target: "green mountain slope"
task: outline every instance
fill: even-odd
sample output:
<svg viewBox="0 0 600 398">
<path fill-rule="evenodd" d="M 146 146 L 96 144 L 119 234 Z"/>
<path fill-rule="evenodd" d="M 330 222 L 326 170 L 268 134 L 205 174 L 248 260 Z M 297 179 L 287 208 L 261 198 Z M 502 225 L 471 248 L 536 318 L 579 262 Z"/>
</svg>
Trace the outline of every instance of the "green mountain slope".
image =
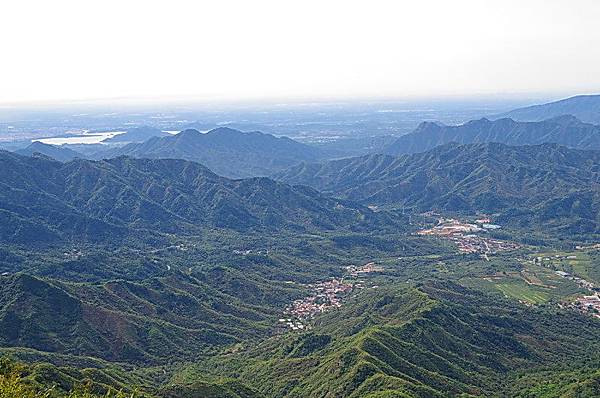
<svg viewBox="0 0 600 398">
<path fill-rule="evenodd" d="M 26 158 L 6 152 L 0 152 L 0 164 L 5 171 L 0 176 L 0 241 L 28 243 L 64 240 L 102 241 L 168 233 L 186 234 L 197 233 L 206 227 L 242 230 L 290 230 L 331 229 L 344 225 L 372 225 L 383 217 L 365 208 L 326 197 L 307 187 L 294 187 L 265 178 L 233 180 L 218 176 L 200 164 L 182 160 L 163 160 L 133 159 L 124 157 L 103 161 L 76 160 L 65 164 L 41 158 Z"/>
<path fill-rule="evenodd" d="M 600 396 L 600 371 L 597 366 L 592 366 L 574 370 L 564 369 L 555 369 L 523 374 L 515 378 L 514 384 L 510 390 L 510 395 L 521 398 L 565 398 L 588 397 L 595 397 Z"/>
<path fill-rule="evenodd" d="M 65 366 L 57 366 L 47 363 L 39 363 L 28 365 L 5 358 L 0 358 L 0 396 L 7 398 L 91 398 L 99 397 L 108 398 L 146 398 L 152 396 L 144 392 L 144 385 L 146 381 L 115 368 L 97 369 L 89 368 L 81 369 Z"/>
<path fill-rule="evenodd" d="M 263 396 L 254 390 L 234 380 L 224 381 L 209 383 L 199 381 L 185 385 L 177 385 L 167 386 L 159 390 L 157 394 L 161 398 L 194 398 L 198 397 L 209 398 L 260 398 Z"/>
<path fill-rule="evenodd" d="M 294 289 L 273 286 L 267 281 L 254 276 L 228 272 L 224 269 L 215 269 L 207 273 L 186 275 L 176 272 L 138 282 L 118 280 L 99 283 L 72 283 L 39 278 L 24 274 L 0 277 L 0 345 L 4 347 L 23 347 L 45 352 L 78 356 L 90 356 L 110 361 L 146 364 L 163 364 L 167 362 L 189 360 L 240 341 L 268 335 L 282 305 L 297 294 Z M 260 296 L 252 296 L 251 291 L 261 291 Z"/>
<path fill-rule="evenodd" d="M 326 193 L 366 204 L 388 205 L 415 209 L 421 211 L 436 210 L 502 213 L 500 218 L 524 224 L 535 221 L 552 227 L 554 223 L 566 224 L 571 231 L 588 232 L 599 231 L 598 216 L 600 209 L 600 151 L 586 151 L 570 149 L 553 144 L 514 147 L 496 143 L 463 145 L 451 144 L 435 148 L 424 153 L 394 157 L 386 155 L 375 155 L 331 161 L 319 164 L 301 164 L 275 176 L 286 183 L 309 185 Z"/>
<path fill-rule="evenodd" d="M 554 143 L 577 149 L 600 149 L 600 126 L 584 123 L 572 116 L 559 116 L 554 118 L 537 122 L 519 122 L 506 118 L 493 121 L 486 119 L 474 120 L 458 126 L 448 126 L 431 122 L 424 122 L 412 133 L 402 136 L 383 151 L 388 154 L 395 155 L 424 152 L 437 146 L 454 142 L 463 144 L 497 142 L 509 145 L 537 145 L 547 143 Z"/>
<path fill-rule="evenodd" d="M 221 356 L 205 363 L 191 367 L 177 377 L 179 381 L 218 374 L 237 377 L 266 396 L 279 397 L 304 397 L 309 396 L 332 397 L 438 397 L 461 396 L 504 396 L 512 388 L 516 370 L 526 373 L 536 367 L 569 363 L 574 366 L 589 360 L 598 360 L 598 330 L 596 321 L 573 314 L 552 312 L 526 308 L 451 284 L 431 283 L 417 290 L 399 287 L 366 290 L 358 294 L 338 311 L 318 318 L 312 330 L 301 334 L 289 334 L 273 339 L 245 352 Z"/>
</svg>

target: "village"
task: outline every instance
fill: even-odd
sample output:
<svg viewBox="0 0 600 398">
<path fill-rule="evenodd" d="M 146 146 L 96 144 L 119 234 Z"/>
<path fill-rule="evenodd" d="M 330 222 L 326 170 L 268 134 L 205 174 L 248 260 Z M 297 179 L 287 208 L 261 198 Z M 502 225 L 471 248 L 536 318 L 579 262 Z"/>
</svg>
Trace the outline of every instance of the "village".
<svg viewBox="0 0 600 398">
<path fill-rule="evenodd" d="M 269 250 L 267 249 L 251 250 L 253 249 L 247 249 L 245 250 L 233 250 L 232 253 L 238 255 L 246 256 L 251 255 L 269 255 Z"/>
<path fill-rule="evenodd" d="M 308 321 L 312 319 L 316 316 L 327 311 L 341 307 L 343 298 L 355 289 L 360 289 L 364 288 L 364 284 L 359 282 L 346 282 L 343 280 L 349 276 L 355 277 L 361 276 L 375 272 L 380 272 L 384 271 L 383 267 L 376 265 L 373 261 L 361 266 L 357 266 L 351 265 L 346 267 L 347 275 L 344 275 L 341 279 L 333 278 L 329 280 L 310 285 L 311 291 L 310 295 L 301 299 L 296 300 L 284 310 L 284 317 L 279 319 L 279 322 L 282 327 L 296 331 L 300 331 L 310 328 Z"/>
<path fill-rule="evenodd" d="M 482 232 L 501 228 L 501 226 L 491 223 L 491 219 L 485 217 L 476 220 L 472 223 L 463 222 L 456 219 L 450 219 L 440 218 L 437 225 L 433 228 L 421 230 L 417 232 L 418 235 L 427 236 L 437 236 L 454 242 L 461 253 L 481 253 L 487 259 L 487 254 L 494 254 L 503 251 L 515 250 L 522 246 L 513 242 L 494 239 L 481 236 L 476 234 Z"/>
<path fill-rule="evenodd" d="M 600 301 L 599 288 L 592 282 L 562 270 L 555 270 L 554 273 L 561 277 L 575 282 L 579 288 L 587 290 L 593 294 L 589 295 L 585 295 L 578 297 L 568 304 L 561 305 L 561 307 L 572 309 L 585 314 L 590 314 L 600 319 Z M 553 265 L 556 261 L 567 260 L 577 260 L 577 256 L 572 254 L 563 255 L 559 254 L 555 254 L 554 256 L 536 256 L 532 261 L 533 263 L 547 267 L 557 269 Z M 589 246 L 596 249 L 599 246 Z M 577 246 L 578 251 L 582 249 Z"/>
<path fill-rule="evenodd" d="M 597 294 L 593 294 L 595 295 L 583 296 L 577 299 L 571 306 L 581 312 L 591 314 L 596 318 L 600 318 L 600 296 Z"/>
<path fill-rule="evenodd" d="M 357 277 L 361 275 L 370 273 L 375 272 L 383 272 L 383 267 L 376 265 L 373 261 L 359 267 L 352 265 L 345 267 L 348 274 L 354 277 Z"/>
<path fill-rule="evenodd" d="M 600 318 L 600 297 L 597 291 L 597 287 L 591 282 L 563 271 L 555 271 L 555 274 L 567 279 L 574 281 L 580 288 L 584 288 L 593 293 L 590 295 L 584 295 L 575 299 L 573 302 L 566 306 L 567 307 L 578 311 L 578 312 L 591 314 L 595 317 Z"/>
</svg>

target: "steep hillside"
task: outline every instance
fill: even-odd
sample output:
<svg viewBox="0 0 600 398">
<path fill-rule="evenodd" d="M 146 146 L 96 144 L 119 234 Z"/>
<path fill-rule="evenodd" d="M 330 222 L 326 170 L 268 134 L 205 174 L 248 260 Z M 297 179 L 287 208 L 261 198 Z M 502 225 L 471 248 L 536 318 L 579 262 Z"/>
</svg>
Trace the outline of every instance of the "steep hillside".
<svg viewBox="0 0 600 398">
<path fill-rule="evenodd" d="M 100 358 L 109 361 L 148 364 L 160 364 L 194 358 L 240 341 L 266 335 L 275 321 L 284 300 L 289 300 L 297 293 L 291 288 L 269 286 L 269 282 L 256 277 L 244 277 L 241 273 L 230 272 L 230 282 L 245 289 L 240 291 L 220 285 L 218 275 L 227 271 L 221 268 L 203 274 L 186 275 L 173 271 L 164 276 L 151 278 L 138 282 L 120 280 L 97 283 L 72 283 L 20 274 L 0 277 L 0 346 L 34 349 L 43 352 Z M 250 297 L 252 291 L 260 291 L 263 298 L 259 300 Z"/>
<path fill-rule="evenodd" d="M 561 116 L 539 122 L 518 122 L 506 118 L 493 121 L 486 119 L 475 120 L 458 126 L 448 126 L 431 122 L 424 122 L 412 133 L 402 136 L 384 150 L 386 154 L 396 155 L 423 152 L 437 146 L 454 142 L 463 144 L 497 142 L 509 145 L 536 145 L 546 143 L 554 143 L 577 149 L 600 149 L 600 126 L 584 123 L 572 116 Z"/>
<path fill-rule="evenodd" d="M 329 229 L 345 225 L 371 225 L 383 217 L 365 208 L 322 196 L 315 190 L 305 187 L 294 187 L 265 178 L 233 180 L 218 176 L 200 164 L 182 160 L 133 159 L 124 157 L 103 161 L 76 160 L 65 164 L 42 158 L 26 158 L 7 152 L 0 152 L 0 164 L 5 171 L 0 177 L 0 240 L 12 242 L 47 242 L 59 240 L 101 241 L 142 234 L 176 233 L 180 234 L 195 233 L 207 227 L 241 230 L 273 230 L 288 229 L 297 231 L 315 229 Z"/>
<path fill-rule="evenodd" d="M 236 381 L 230 380 L 212 383 L 200 382 L 195 382 L 184 385 L 178 385 L 166 386 L 158 391 L 159 398 L 195 398 L 199 397 L 220 398 L 262 398 L 263 396 L 252 389 Z"/>
<path fill-rule="evenodd" d="M 319 164 L 301 164 L 276 176 L 283 181 L 293 184 L 306 184 L 327 193 L 367 204 L 400 206 L 421 211 L 438 210 L 502 213 L 503 217 L 525 224 L 534 220 L 551 227 L 556 220 L 568 220 L 568 228 L 573 231 L 585 232 L 598 231 L 600 206 L 600 151 L 586 151 L 570 149 L 552 144 L 515 147 L 492 143 L 463 145 L 451 144 L 435 148 L 424 153 L 394 157 L 386 155 L 376 155 L 332 161 Z"/>
<path fill-rule="evenodd" d="M 25 148 L 14 151 L 16 153 L 23 156 L 32 156 L 35 154 L 41 154 L 52 158 L 62 162 L 66 162 L 78 158 L 85 158 L 85 156 L 71 149 L 53 145 L 46 144 L 39 142 L 34 142 Z"/>
<path fill-rule="evenodd" d="M 122 148 L 106 152 L 101 152 L 98 156 L 109 158 L 123 155 L 139 158 L 163 158 L 182 159 L 199 162 L 205 165 L 217 174 L 233 178 L 238 178 L 258 176 L 266 176 L 274 172 L 291 166 L 302 161 L 314 161 L 321 158 L 319 150 L 284 137 L 279 138 L 272 135 L 258 132 L 244 133 L 240 131 L 228 128 L 217 128 L 204 134 L 194 130 L 186 130 L 173 136 L 158 138 L 153 138 L 144 143 L 128 145 Z"/>
<path fill-rule="evenodd" d="M 516 109 L 500 115 L 494 116 L 494 118 L 499 118 L 508 117 L 516 120 L 525 121 L 540 121 L 546 119 L 563 115 L 572 115 L 585 122 L 589 123 L 600 124 L 600 95 L 579 95 L 553 102 Z"/>
<path fill-rule="evenodd" d="M 598 359 L 598 331 L 594 320 L 567 313 L 552 313 L 509 303 L 452 284 L 435 282 L 426 284 L 418 290 L 397 287 L 365 290 L 354 297 L 338 311 L 318 318 L 311 332 L 292 334 L 269 340 L 255 348 L 233 355 L 222 356 L 187 370 L 177 378 L 181 381 L 203 375 L 217 374 L 235 376 L 268 397 L 303 397 L 310 396 L 333 397 L 377 397 L 388 396 L 411 397 L 446 397 L 464 394 L 479 396 L 503 396 L 511 387 L 516 371 L 528 372 L 535 367 L 564 364 L 560 360 L 568 361 L 574 366 L 591 358 Z M 581 346 L 582 338 L 589 346 Z"/>
<path fill-rule="evenodd" d="M 151 396 L 143 392 L 145 381 L 128 373 L 113 368 L 97 369 L 78 369 L 73 367 L 52 365 L 48 363 L 39 363 L 28 365 L 5 358 L 0 358 L 0 396 L 7 398 L 91 398 L 99 397 L 108 398 L 131 398 L 133 390 L 136 398 L 147 398 Z"/>
</svg>

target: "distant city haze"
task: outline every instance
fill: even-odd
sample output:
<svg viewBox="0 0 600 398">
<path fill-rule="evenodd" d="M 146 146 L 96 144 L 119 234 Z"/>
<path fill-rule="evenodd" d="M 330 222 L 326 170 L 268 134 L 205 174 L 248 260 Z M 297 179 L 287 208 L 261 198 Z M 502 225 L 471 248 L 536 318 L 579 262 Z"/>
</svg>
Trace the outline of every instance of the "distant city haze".
<svg viewBox="0 0 600 398">
<path fill-rule="evenodd" d="M 592 0 L 458 1 L 239 1 L 198 2 L 174 0 L 168 1 L 134 1 L 108 0 L 100 2 L 19 0 L 2 2 L 0 9 L 3 19 L 0 29 L 2 61 L 0 65 L 0 103 L 123 98 L 191 98 L 211 100 L 284 98 L 461 96 L 542 93 L 579 94 L 600 92 L 600 30 L 598 26 L 600 2 Z"/>
</svg>

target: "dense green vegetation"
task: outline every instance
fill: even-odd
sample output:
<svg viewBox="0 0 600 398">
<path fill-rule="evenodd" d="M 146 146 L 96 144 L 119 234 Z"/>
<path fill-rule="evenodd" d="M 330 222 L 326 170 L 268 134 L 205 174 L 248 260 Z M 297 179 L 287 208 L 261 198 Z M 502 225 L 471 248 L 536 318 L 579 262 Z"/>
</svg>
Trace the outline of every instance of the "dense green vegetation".
<svg viewBox="0 0 600 398">
<path fill-rule="evenodd" d="M 514 387 L 510 390 L 514 396 L 522 398 L 539 398 L 562 397 L 566 398 L 585 397 L 594 397 L 600 395 L 600 373 L 597 365 L 575 370 L 566 370 L 556 369 L 542 371 L 535 373 L 526 373 L 516 377 Z"/>
<path fill-rule="evenodd" d="M 552 365 L 559 366 L 566 360 L 573 366 L 584 366 L 598 360 L 598 331 L 593 320 L 556 311 L 534 310 L 451 284 L 438 282 L 424 284 L 418 289 L 396 286 L 362 291 L 354 297 L 339 311 L 324 315 L 316 320 L 313 330 L 299 335 L 294 334 L 273 338 L 250 350 L 221 356 L 191 367 L 176 377 L 176 383 L 213 375 L 232 375 L 268 396 L 344 396 L 359 397 L 393 393 L 402 396 L 456 396 L 461 394 L 491 396 L 501 396 L 510 392 L 519 371 L 519 381 L 536 367 Z M 532 386 L 522 386 L 526 390 Z"/>
<path fill-rule="evenodd" d="M 388 215 L 375 213 L 364 207 L 324 196 L 307 187 L 293 187 L 265 178 L 233 180 L 218 176 L 200 164 L 181 160 L 163 160 L 133 159 L 124 157 L 103 161 L 76 160 L 65 164 L 43 158 L 22 157 L 8 152 L 0 152 L 0 164 L 3 171 L 0 177 L 0 241 L 31 244 L 61 241 L 94 242 L 108 241 L 141 240 L 149 243 L 168 240 L 174 235 L 198 235 L 207 227 L 225 228 L 250 232 L 258 230 L 289 230 L 297 232 L 345 227 L 363 229 L 378 225 L 393 224 Z"/>
<path fill-rule="evenodd" d="M 32 365 L 27 365 L 5 358 L 0 358 L 0 397 L 6 398 L 143 398 L 148 395 L 139 391 L 132 391 L 125 383 L 132 383 L 133 380 L 125 378 L 117 373 L 112 373 L 94 369 L 84 369 L 80 370 L 70 367 L 59 367 L 46 363 L 39 363 Z"/>
<path fill-rule="evenodd" d="M 599 251 L 593 240 L 576 249 L 581 240 L 597 236 L 597 177 L 600 152 L 572 150 L 555 145 L 512 147 L 499 144 L 447 145 L 422 154 L 399 157 L 377 155 L 295 167 L 279 176 L 288 182 L 313 185 L 317 189 L 261 178 L 233 180 L 218 176 L 200 164 L 183 160 L 118 158 L 101 161 L 78 160 L 62 163 L 41 156 L 25 157 L 0 151 L 0 356 L 0 397 L 57 397 L 260 398 L 277 397 L 452 397 L 456 396 L 585 397 L 597 395 L 599 382 L 600 332 L 598 319 L 568 307 L 576 298 L 591 292 L 574 281 L 556 274 L 561 270 L 600 284 Z M 502 227 L 479 235 L 521 243 L 509 251 L 464 254 L 448 238 L 415 234 L 438 221 L 431 209 L 470 220 L 489 212 Z M 353 286 L 340 293 L 339 307 L 330 307 L 295 330 L 285 326 L 292 302 L 314 296 L 317 283 L 334 279 Z M 363 274 L 350 271 L 373 261 L 378 270 Z"/>
<path fill-rule="evenodd" d="M 115 281 L 98 284 L 75 285 L 53 281 L 45 281 L 22 273 L 3 278 L 0 296 L 4 304 L 0 321 L 0 341 L 3 346 L 23 346 L 45 351 L 76 355 L 90 355 L 108 360 L 159 364 L 167 361 L 192 358 L 215 346 L 230 345 L 242 339 L 265 334 L 277 313 L 273 307 L 252 304 L 249 298 L 244 302 L 207 285 L 193 277 L 176 274 L 167 277 L 148 279 L 141 283 Z M 258 290 L 251 280 L 241 279 L 239 275 L 220 275 L 223 280 L 230 279 L 241 288 Z M 285 289 L 268 289 L 277 296 L 271 299 L 272 305 L 285 296 Z M 215 269 L 211 277 L 228 271 Z M 239 294 L 249 295 L 248 291 L 242 290 Z"/>
<path fill-rule="evenodd" d="M 277 175 L 278 179 L 293 184 L 306 184 L 329 194 L 370 205 L 390 206 L 421 211 L 429 210 L 497 213 L 496 220 L 504 224 L 511 223 L 519 227 L 544 228 L 545 232 L 554 231 L 558 234 L 594 234 L 600 231 L 598 220 L 600 198 L 597 183 L 600 151 L 582 151 L 551 144 L 517 147 L 494 143 L 464 145 L 448 144 L 423 153 L 398 157 L 375 155 L 337 160 L 318 164 L 302 164 Z"/>
<path fill-rule="evenodd" d="M 80 246 L 75 249 L 48 248 L 35 254 L 20 247 L 6 248 L 0 263 L 1 282 L 0 287 L 0 338 L 3 346 L 32 348 L 40 351 L 79 356 L 90 355 L 108 360 L 148 365 L 194 358 L 249 339 L 262 339 L 269 335 L 283 308 L 293 300 L 306 294 L 306 284 L 334 275 L 341 275 L 341 264 L 361 264 L 395 251 L 408 255 L 445 251 L 434 242 L 421 242 L 415 238 L 397 242 L 397 235 L 373 237 L 357 234 L 338 234 L 331 235 L 286 237 L 265 235 L 254 238 L 234 235 L 229 240 L 223 232 L 213 241 L 199 241 L 147 252 L 135 249 L 108 250 L 98 246 Z"/>
<path fill-rule="evenodd" d="M 216 229 L 202 239 L 180 241 L 182 246 L 166 244 L 149 251 L 123 247 L 117 250 L 98 245 L 50 246 L 32 251 L 20 246 L 4 246 L 0 271 L 10 274 L 1 278 L 0 310 L 2 347 L 4 352 L 28 362 L 48 362 L 74 369 L 96 369 L 109 375 L 120 374 L 119 383 L 108 383 L 116 389 L 126 387 L 161 397 L 212 396 L 219 397 L 322 396 L 381 396 L 399 394 L 407 396 L 490 395 L 511 391 L 522 395 L 546 387 L 538 375 L 547 370 L 557 377 L 555 391 L 586 387 L 594 381 L 559 376 L 570 370 L 561 365 L 593 370 L 598 352 L 595 320 L 552 305 L 580 291 L 566 280 L 549 279 L 555 269 L 528 263 L 541 252 L 536 247 L 494 256 L 487 262 L 475 255 L 458 255 L 449 243 L 437 239 L 413 236 L 408 232 L 343 233 L 339 231 L 300 235 L 247 235 Z M 346 264 L 362 264 L 376 260 L 386 271 L 366 278 L 367 289 L 350 294 L 341 309 L 316 318 L 309 332 L 272 335 L 285 305 L 307 294 L 307 283 L 343 275 Z M 552 292 L 547 300 L 534 301 L 534 308 L 516 303 L 537 289 Z M 552 289 L 528 285 L 521 276 L 523 270 L 556 287 Z M 520 287 L 515 296 L 505 297 L 500 287 L 512 281 Z M 428 221 L 414 217 L 412 231 Z M 594 250 L 581 255 L 595 258 Z M 510 391 L 513 381 L 522 387 Z M 457 283 L 473 287 L 469 291 Z"/>
</svg>

